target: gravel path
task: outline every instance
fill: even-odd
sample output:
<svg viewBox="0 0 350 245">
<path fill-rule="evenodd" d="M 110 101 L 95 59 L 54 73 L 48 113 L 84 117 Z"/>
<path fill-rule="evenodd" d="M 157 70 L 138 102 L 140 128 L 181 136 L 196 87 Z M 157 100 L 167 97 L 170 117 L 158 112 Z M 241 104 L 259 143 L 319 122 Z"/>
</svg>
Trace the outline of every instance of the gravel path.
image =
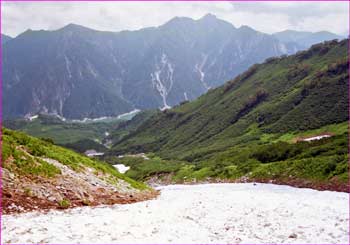
<svg viewBox="0 0 350 245">
<path fill-rule="evenodd" d="M 269 184 L 203 184 L 189 186 L 177 185 L 161 187 L 162 192 L 158 199 L 132 204 L 97 207 L 93 208 L 89 207 L 77 208 L 64 211 L 53 211 L 47 214 L 35 212 L 17 215 L 7 215 L 2 217 L 2 243 L 132 243 L 326 243 L 330 244 L 337 243 L 349 244 L 349 195 L 345 193 L 293 188 L 288 186 L 280 186 Z"/>
</svg>

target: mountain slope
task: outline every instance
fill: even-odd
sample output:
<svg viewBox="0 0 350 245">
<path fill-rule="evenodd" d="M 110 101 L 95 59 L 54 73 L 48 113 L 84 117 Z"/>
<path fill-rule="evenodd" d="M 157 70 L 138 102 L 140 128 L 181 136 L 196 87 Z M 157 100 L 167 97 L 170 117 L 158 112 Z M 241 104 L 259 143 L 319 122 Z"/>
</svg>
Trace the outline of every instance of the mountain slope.
<svg viewBox="0 0 350 245">
<path fill-rule="evenodd" d="M 182 101 L 195 99 L 212 87 L 216 87 L 236 75 L 242 72 L 254 63 L 260 62 L 269 57 L 292 53 L 301 48 L 298 44 L 281 42 L 273 36 L 258 32 L 246 26 L 237 29 L 231 24 L 219 19 L 212 15 L 207 15 L 198 20 L 187 18 L 175 18 L 156 28 L 147 28 L 136 31 L 110 32 L 103 32 L 72 24 L 55 31 L 26 31 L 6 44 L 3 50 L 3 84 L 4 104 L 3 113 L 5 118 L 13 118 L 45 113 L 55 114 L 73 119 L 92 118 L 118 115 L 135 109 L 164 108 L 175 105 Z"/>
<path fill-rule="evenodd" d="M 1 34 L 1 44 L 4 44 L 12 39 L 13 38 L 4 34 Z"/>
<path fill-rule="evenodd" d="M 285 43 L 297 43 L 301 47 L 305 49 L 306 49 L 312 45 L 327 40 L 332 40 L 336 39 L 341 40 L 345 38 L 345 37 L 340 36 L 330 32 L 325 31 L 315 32 L 301 32 L 290 30 L 285 30 L 287 31 L 278 32 L 273 34 L 277 39 Z"/>
<path fill-rule="evenodd" d="M 283 134 L 319 128 L 326 125 L 348 121 L 348 78 L 347 39 L 340 42 L 333 41 L 315 45 L 309 49 L 288 57 L 276 58 L 270 58 L 265 63 L 253 66 L 233 80 L 218 88 L 210 91 L 196 100 L 157 114 L 140 126 L 136 131 L 125 137 L 113 147 L 111 154 L 118 154 L 126 152 L 157 152 L 161 157 L 189 160 L 203 159 L 241 143 L 259 141 L 261 137 L 278 139 Z"/>
<path fill-rule="evenodd" d="M 2 174 L 3 182 L 2 191 L 3 195 L 2 202 L 3 212 L 5 213 L 29 211 L 39 209 L 64 208 L 86 205 L 91 205 L 121 203 L 128 203 L 153 197 L 157 194 L 141 183 L 135 181 L 121 174 L 113 167 L 105 163 L 85 157 L 71 151 L 54 145 L 47 141 L 40 140 L 26 135 L 22 133 L 3 128 L 2 141 Z"/>
</svg>

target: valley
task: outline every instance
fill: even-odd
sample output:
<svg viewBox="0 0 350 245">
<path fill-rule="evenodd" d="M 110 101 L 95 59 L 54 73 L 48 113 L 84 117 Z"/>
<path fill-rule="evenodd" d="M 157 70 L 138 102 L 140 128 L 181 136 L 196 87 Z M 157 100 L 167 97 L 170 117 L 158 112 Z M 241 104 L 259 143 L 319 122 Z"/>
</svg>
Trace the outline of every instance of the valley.
<svg viewBox="0 0 350 245">
<path fill-rule="evenodd" d="M 104 244 L 129 243 L 249 244 L 253 243 L 294 244 L 349 244 L 349 236 L 349 39 L 327 31 L 295 31 L 291 30 L 262 32 L 245 25 L 237 26 L 212 14 L 207 14 L 199 18 L 175 17 L 156 26 L 122 31 L 100 31 L 76 24 L 69 24 L 54 30 L 27 30 L 14 37 L 1 35 L 2 60 L 3 114 L 1 133 L 1 180 L 2 192 L 1 243 L 11 244 L 68 243 Z"/>
</svg>

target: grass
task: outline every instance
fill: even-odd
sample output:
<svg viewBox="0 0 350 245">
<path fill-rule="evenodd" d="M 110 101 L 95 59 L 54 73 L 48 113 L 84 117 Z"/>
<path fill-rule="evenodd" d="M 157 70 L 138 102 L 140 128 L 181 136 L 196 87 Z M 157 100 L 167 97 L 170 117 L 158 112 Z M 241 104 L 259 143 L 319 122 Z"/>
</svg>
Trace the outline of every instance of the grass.
<svg viewBox="0 0 350 245">
<path fill-rule="evenodd" d="M 59 206 L 64 209 L 69 208 L 70 204 L 71 204 L 69 200 L 65 199 L 58 201 Z"/>
<path fill-rule="evenodd" d="M 329 138 L 311 142 L 301 142 L 295 143 L 283 141 L 264 143 L 258 142 L 251 144 L 238 145 L 230 148 L 223 152 L 214 154 L 208 159 L 191 162 L 161 159 L 153 153 L 148 155 L 151 159 L 147 160 L 142 158 L 128 157 L 121 158 L 109 157 L 105 160 L 114 164 L 120 163 L 132 167 L 126 174 L 130 177 L 140 180 L 146 180 L 153 176 L 157 175 L 170 174 L 173 181 L 179 183 L 196 180 L 197 181 L 205 180 L 208 178 L 236 180 L 244 176 L 256 179 L 271 179 L 284 180 L 290 177 L 319 182 L 326 183 L 334 178 L 338 181 L 345 184 L 348 183 L 348 155 L 347 148 L 348 133 L 339 134 L 344 130 L 344 125 L 341 124 L 337 131 L 335 129 L 335 125 L 330 125 L 327 129 L 334 129 L 339 135 Z"/>
<path fill-rule="evenodd" d="M 346 132 L 346 123 L 348 119 L 348 82 L 347 40 L 339 42 L 326 42 L 292 56 L 276 58 L 253 66 L 245 72 L 220 87 L 210 90 L 204 95 L 195 100 L 155 114 L 139 126 L 131 133 L 118 138 L 110 151 L 110 155 L 117 155 L 126 153 L 153 152 L 163 159 L 172 160 L 186 161 L 191 163 L 210 159 L 213 155 L 220 154 L 237 145 L 244 146 L 248 144 L 265 144 L 282 141 L 290 142 L 296 137 L 329 131 L 338 135 Z"/>
<path fill-rule="evenodd" d="M 82 167 L 89 167 L 95 169 L 96 172 L 108 173 L 111 177 L 111 181 L 118 182 L 118 180 L 123 180 L 130 184 L 134 188 L 142 190 L 149 188 L 144 184 L 133 180 L 120 173 L 112 166 L 104 162 L 86 157 L 75 152 L 42 140 L 29 136 L 22 132 L 18 132 L 3 128 L 3 143 L 2 154 L 4 163 L 4 168 L 8 168 L 21 174 L 38 175 L 48 177 L 52 177 L 60 173 L 59 169 L 53 165 L 39 159 L 44 157 L 56 160 L 63 164 L 68 166 L 76 171 L 81 171 Z M 6 164 L 10 158 L 14 158 L 15 166 Z"/>
</svg>

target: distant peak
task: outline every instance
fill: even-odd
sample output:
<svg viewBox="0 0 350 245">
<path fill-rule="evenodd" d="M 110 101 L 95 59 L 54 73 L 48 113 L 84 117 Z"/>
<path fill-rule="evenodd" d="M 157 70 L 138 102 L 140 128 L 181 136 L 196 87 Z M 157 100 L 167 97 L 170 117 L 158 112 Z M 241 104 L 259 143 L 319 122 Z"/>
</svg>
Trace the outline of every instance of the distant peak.
<svg viewBox="0 0 350 245">
<path fill-rule="evenodd" d="M 239 27 L 239 30 L 249 32 L 256 32 L 256 30 L 255 30 L 249 26 L 245 25 L 243 25 Z"/>
<path fill-rule="evenodd" d="M 215 20 L 218 18 L 216 16 L 210 13 L 209 13 L 205 15 L 201 18 L 199 19 L 202 20 Z"/>
<path fill-rule="evenodd" d="M 2 33 L 1 34 L 2 37 L 11 38 L 11 39 L 14 38 L 6 34 Z"/>
<path fill-rule="evenodd" d="M 72 23 L 69 23 L 69 24 L 59 29 L 60 30 L 76 31 L 77 30 L 89 30 L 89 28 L 76 24 Z"/>
<path fill-rule="evenodd" d="M 174 17 L 164 24 L 164 26 L 175 25 L 184 23 L 193 22 L 194 20 L 188 17 Z"/>
<path fill-rule="evenodd" d="M 225 20 L 218 18 L 217 16 L 210 13 L 208 13 L 201 18 L 196 21 L 199 23 L 201 23 L 205 25 L 211 25 L 209 26 L 218 25 L 224 25 L 229 26 L 235 28 L 232 23 L 228 22 Z"/>
</svg>

